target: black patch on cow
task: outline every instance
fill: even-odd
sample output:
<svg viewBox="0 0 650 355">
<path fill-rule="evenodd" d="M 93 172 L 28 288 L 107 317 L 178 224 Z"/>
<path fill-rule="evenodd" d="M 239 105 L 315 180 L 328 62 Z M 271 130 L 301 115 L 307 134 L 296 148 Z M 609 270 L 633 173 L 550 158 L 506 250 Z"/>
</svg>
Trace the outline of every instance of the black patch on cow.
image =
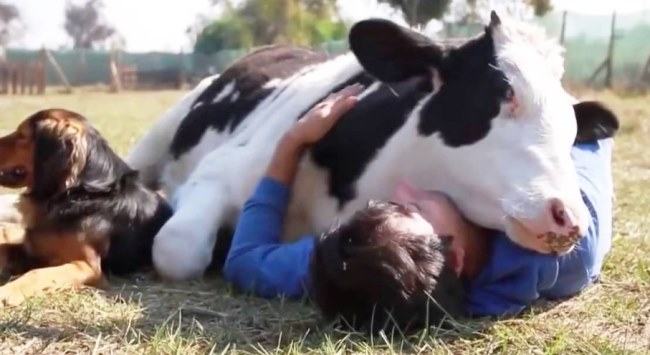
<svg viewBox="0 0 650 355">
<path fill-rule="evenodd" d="M 461 47 L 449 49 L 445 56 L 441 65 L 438 69 L 444 83 L 437 94 L 428 102 L 423 107 L 418 128 L 420 134 L 426 136 L 438 132 L 446 145 L 453 147 L 472 144 L 484 138 L 489 132 L 492 119 L 498 116 L 501 105 L 505 98 L 510 87 L 507 78 L 503 72 L 498 69 L 494 46 L 490 33 L 487 30 L 485 35 L 469 41 Z"/>
<path fill-rule="evenodd" d="M 305 66 L 325 61 L 327 58 L 325 54 L 303 49 L 284 46 L 269 46 L 258 50 L 237 61 L 207 87 L 197 98 L 193 103 L 190 110 L 179 126 L 173 138 L 170 148 L 172 155 L 176 159 L 197 145 L 207 130 L 211 128 L 221 132 L 228 129 L 232 132 L 252 110 L 275 89 L 263 87 L 266 83 L 274 79 L 284 79 L 292 75 Z M 234 91 L 216 103 L 212 102 L 228 85 L 234 83 Z M 236 92 L 239 98 L 231 102 L 231 98 Z"/>
<path fill-rule="evenodd" d="M 339 201 L 339 209 L 356 196 L 355 184 L 367 165 L 393 134 L 402 126 L 417 103 L 421 99 L 431 90 L 431 82 L 423 78 L 415 78 L 389 86 L 385 84 L 362 100 L 338 122 L 336 126 L 320 141 L 313 146 L 311 153 L 314 162 L 319 166 L 329 170 L 329 193 Z"/>
<path fill-rule="evenodd" d="M 501 104 L 505 98 L 510 87 L 504 73 L 498 69 L 491 33 L 487 29 L 485 34 L 456 47 L 445 47 L 441 60 L 432 63 L 431 70 L 425 75 L 416 75 L 407 80 L 384 86 L 359 102 L 312 150 L 312 156 L 315 163 L 329 171 L 329 193 L 339 201 L 339 209 L 356 196 L 356 182 L 372 159 L 394 133 L 403 125 L 409 114 L 423 97 L 433 91 L 431 72 L 434 68 L 440 74 L 443 84 L 438 91 L 421 109 L 417 132 L 425 137 L 438 132 L 445 144 L 454 147 L 475 143 L 487 135 L 493 118 L 498 116 Z"/>
<path fill-rule="evenodd" d="M 305 108 L 296 118 L 296 120 L 301 118 L 317 104 L 321 102 L 327 98 L 330 94 L 335 93 L 347 87 L 355 84 L 359 84 L 367 88 L 372 84 L 376 82 L 376 80 L 366 72 L 361 72 L 343 82 L 335 86 L 329 91 L 322 96 L 316 99 Z"/>
</svg>

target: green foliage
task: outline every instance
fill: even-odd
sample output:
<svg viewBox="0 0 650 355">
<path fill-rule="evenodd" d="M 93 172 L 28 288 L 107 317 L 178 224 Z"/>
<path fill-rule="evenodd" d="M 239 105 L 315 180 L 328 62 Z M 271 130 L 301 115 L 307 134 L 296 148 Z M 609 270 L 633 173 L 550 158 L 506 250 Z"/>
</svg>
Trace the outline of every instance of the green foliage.
<svg viewBox="0 0 650 355">
<path fill-rule="evenodd" d="M 642 66 L 650 57 L 650 43 L 647 39 L 650 32 L 650 25 L 641 24 L 624 31 L 622 30 L 617 31 L 618 36 L 614 46 L 613 67 L 615 84 L 630 84 L 638 81 Z M 589 38 L 585 36 L 574 38 L 569 38 L 565 44 L 566 49 L 565 62 L 567 79 L 573 82 L 582 82 L 586 81 L 607 56 L 608 38 Z"/>
<path fill-rule="evenodd" d="M 12 27 L 13 24 L 19 21 L 20 17 L 20 13 L 16 7 L 16 6 L 4 2 L 0 2 L 0 45 L 4 45 L 15 35 L 14 30 Z"/>
<path fill-rule="evenodd" d="M 221 49 L 227 49 L 237 47 L 245 47 L 275 43 L 284 43 L 307 46 L 312 46 L 325 42 L 344 38 L 346 31 L 346 27 L 340 20 L 336 18 L 334 8 L 335 0 L 246 0 L 238 7 L 230 7 L 225 16 L 209 25 L 204 29 L 197 39 L 195 50 L 205 53 L 212 53 Z"/>
<path fill-rule="evenodd" d="M 378 0 L 381 2 L 386 3 L 402 11 L 407 21 L 411 26 L 420 25 L 424 25 L 432 19 L 439 19 L 445 14 L 449 7 L 451 0 Z"/>
<path fill-rule="evenodd" d="M 546 14 L 548 12 L 553 9 L 551 2 L 551 0 L 528 0 L 529 5 L 533 7 L 535 15 L 538 16 L 542 16 Z"/>
<path fill-rule="evenodd" d="M 253 45 L 253 37 L 251 32 L 242 19 L 236 16 L 229 16 L 220 19 L 206 26 L 201 32 L 198 37 L 194 47 L 194 51 L 205 54 L 211 54 L 224 49 L 230 49 L 247 48 Z"/>
<path fill-rule="evenodd" d="M 113 27 L 105 23 L 101 17 L 101 12 L 103 5 L 102 0 L 89 0 L 84 4 L 80 5 L 76 5 L 72 3 L 67 3 L 65 11 L 65 20 L 64 29 L 73 40 L 73 45 L 75 49 L 82 48 L 86 49 L 93 48 L 95 44 L 100 43 L 113 35 L 115 31 Z"/>
</svg>

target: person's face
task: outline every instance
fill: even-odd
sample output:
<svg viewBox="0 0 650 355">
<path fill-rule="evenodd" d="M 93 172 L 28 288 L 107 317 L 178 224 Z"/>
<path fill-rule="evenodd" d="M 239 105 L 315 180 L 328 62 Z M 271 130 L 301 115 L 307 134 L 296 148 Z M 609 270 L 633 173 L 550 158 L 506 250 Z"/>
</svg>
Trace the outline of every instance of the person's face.
<svg viewBox="0 0 650 355">
<path fill-rule="evenodd" d="M 422 216 L 418 205 L 414 203 L 408 203 L 403 205 L 408 211 L 403 214 L 395 215 L 390 216 L 387 222 L 391 229 L 397 232 L 420 235 L 428 235 L 435 234 L 433 226 Z"/>
</svg>

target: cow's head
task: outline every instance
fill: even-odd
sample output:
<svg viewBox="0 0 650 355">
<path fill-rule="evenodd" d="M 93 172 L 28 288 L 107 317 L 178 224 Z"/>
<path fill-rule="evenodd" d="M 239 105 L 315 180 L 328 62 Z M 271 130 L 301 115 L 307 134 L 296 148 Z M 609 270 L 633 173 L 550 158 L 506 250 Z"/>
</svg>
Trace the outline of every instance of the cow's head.
<svg viewBox="0 0 650 355">
<path fill-rule="evenodd" d="M 609 110 L 595 102 L 578 103 L 562 88 L 563 62 L 560 46 L 547 39 L 538 29 L 509 21 L 503 21 L 493 12 L 485 33 L 456 47 L 435 43 L 425 36 L 385 20 L 366 20 L 355 25 L 350 34 L 351 48 L 364 68 L 383 82 L 397 82 L 417 77 L 426 77 L 431 79 L 431 92 L 418 108 L 418 135 L 431 138 L 436 147 L 430 153 L 435 159 L 437 172 L 445 176 L 443 189 L 453 198 L 468 218 L 487 227 L 505 230 L 513 241 L 527 248 L 546 253 L 567 253 L 586 230 L 589 222 L 589 214 L 582 200 L 570 154 L 573 143 L 593 140 L 613 135 L 618 127 L 618 120 Z"/>
</svg>

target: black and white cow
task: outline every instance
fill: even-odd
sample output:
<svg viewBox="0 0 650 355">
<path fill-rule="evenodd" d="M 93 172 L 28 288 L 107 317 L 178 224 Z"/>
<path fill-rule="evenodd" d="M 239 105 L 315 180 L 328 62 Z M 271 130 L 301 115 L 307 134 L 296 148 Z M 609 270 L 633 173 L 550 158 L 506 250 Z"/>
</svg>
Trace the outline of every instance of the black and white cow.
<svg viewBox="0 0 650 355">
<path fill-rule="evenodd" d="M 358 104 L 302 160 L 290 203 L 286 235 L 293 236 L 325 230 L 334 220 L 347 218 L 370 199 L 388 199 L 398 179 L 406 178 L 419 187 L 447 192 L 469 219 L 486 227 L 503 230 L 519 245 L 545 253 L 568 253 L 571 247 L 554 248 L 537 237 L 550 232 L 562 235 L 585 232 L 589 215 L 582 201 L 569 151 L 574 141 L 612 136 L 619 124 L 612 113 L 596 102 L 577 103 L 562 87 L 563 61 L 560 47 L 535 28 L 519 23 L 501 20 L 494 12 L 489 25 L 482 35 L 456 46 L 439 45 L 422 35 L 385 20 L 367 20 L 354 25 L 349 36 L 352 53 L 331 59 L 308 50 L 279 46 L 263 48 L 243 58 L 218 77 L 206 79 L 158 122 L 133 150 L 127 160 L 152 183 L 158 183 L 172 199 L 176 212 L 155 238 L 153 257 L 158 271 L 166 278 L 185 279 L 201 275 L 210 262 L 218 228 L 235 222 L 240 209 L 262 175 L 280 136 L 309 108 L 330 93 L 355 82 L 366 86 Z"/>
</svg>

